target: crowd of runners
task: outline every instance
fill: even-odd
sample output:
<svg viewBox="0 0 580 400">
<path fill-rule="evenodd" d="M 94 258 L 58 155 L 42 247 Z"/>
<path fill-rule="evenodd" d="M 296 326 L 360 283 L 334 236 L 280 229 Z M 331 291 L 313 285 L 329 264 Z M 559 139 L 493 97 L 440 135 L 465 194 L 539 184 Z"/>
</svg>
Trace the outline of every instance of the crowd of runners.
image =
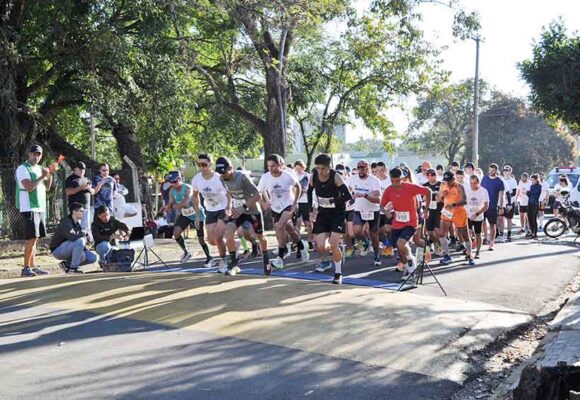
<svg viewBox="0 0 580 400">
<path fill-rule="evenodd" d="M 543 174 L 522 174 L 518 183 L 509 166 L 490 165 L 486 174 L 471 162 L 462 167 L 455 161 L 447 170 L 441 165 L 434 167 L 426 160 L 414 171 L 404 164 L 389 169 L 383 162 L 370 163 L 361 159 L 353 168 L 340 164 L 333 166 L 330 154 L 320 154 L 315 159 L 315 168 L 308 173 L 302 160 L 287 166 L 281 156 L 274 154 L 267 157 L 267 171 L 255 185 L 248 171 L 237 169 L 227 157 L 219 157 L 215 162 L 209 154 L 200 154 L 197 161 L 200 172 L 187 184 L 177 170 L 168 175 L 170 200 L 163 210 L 178 212 L 173 236 L 183 251 L 182 263 L 192 258 L 181 232 L 193 224 L 206 257 L 205 267 L 215 267 L 225 275 L 235 275 L 240 272 L 240 259 L 262 257 L 264 274 L 271 275 L 272 268 L 283 269 L 286 258 L 294 251 L 298 260 L 309 261 L 309 252 L 316 250 L 320 259 L 315 271 L 322 272 L 334 269 L 333 283 L 341 285 L 343 261 L 358 254 L 364 256 L 372 252 L 372 264 L 381 267 L 382 257 L 397 257 L 397 268 L 405 280 L 417 267 L 423 256 L 428 263 L 434 255 L 442 265 L 453 263 L 453 250 L 462 252 L 468 265 L 474 265 L 485 247 L 492 252 L 497 242 L 511 241 L 514 234 L 523 234 L 530 239 L 536 239 L 543 222 L 543 212 L 549 197 L 549 187 Z M 264 212 L 270 210 L 278 244 L 270 257 L 264 231 Z M 521 229 L 515 233 L 512 223 L 517 208 Z M 206 241 L 206 230 L 208 244 L 216 248 L 218 256 L 214 258 Z M 412 252 L 411 245 L 420 250 Z"/>
</svg>

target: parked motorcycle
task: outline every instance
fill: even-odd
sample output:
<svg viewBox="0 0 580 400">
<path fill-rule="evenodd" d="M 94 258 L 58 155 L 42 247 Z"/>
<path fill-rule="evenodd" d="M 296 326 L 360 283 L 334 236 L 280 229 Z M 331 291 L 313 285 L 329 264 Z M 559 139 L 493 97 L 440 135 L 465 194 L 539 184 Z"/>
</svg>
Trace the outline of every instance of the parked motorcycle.
<svg viewBox="0 0 580 400">
<path fill-rule="evenodd" d="M 580 208 L 577 207 L 577 204 L 573 204 L 570 200 L 568 191 L 562 191 L 561 195 L 563 199 L 558 210 L 560 216 L 551 219 L 544 225 L 544 233 L 551 238 L 556 238 L 563 235 L 566 231 L 570 230 L 580 236 Z"/>
</svg>

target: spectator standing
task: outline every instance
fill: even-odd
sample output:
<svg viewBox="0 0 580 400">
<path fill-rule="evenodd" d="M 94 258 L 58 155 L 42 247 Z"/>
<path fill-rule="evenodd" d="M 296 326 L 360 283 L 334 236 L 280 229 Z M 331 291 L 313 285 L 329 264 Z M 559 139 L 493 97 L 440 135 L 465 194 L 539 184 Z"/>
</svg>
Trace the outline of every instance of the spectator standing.
<svg viewBox="0 0 580 400">
<path fill-rule="evenodd" d="M 526 237 L 528 238 L 537 239 L 538 223 L 537 219 L 539 206 L 543 200 L 542 196 L 543 192 L 541 183 L 539 181 L 539 176 L 536 174 L 532 174 L 531 179 L 532 183 L 529 190 L 527 191 L 528 201 L 528 221 L 530 232 Z"/>
<path fill-rule="evenodd" d="M 117 186 L 115 180 L 109 174 L 110 168 L 107 162 L 99 165 L 99 173 L 93 180 L 93 185 L 95 196 L 94 208 L 96 209 L 104 204 L 112 213 L 113 209 L 113 201 L 114 195 L 117 190 Z"/>
<path fill-rule="evenodd" d="M 15 175 L 17 184 L 16 203 L 16 207 L 20 212 L 24 222 L 25 247 L 24 252 L 24 263 L 21 276 L 26 277 L 32 277 L 38 275 L 45 275 L 49 273 L 36 266 L 36 246 L 38 239 L 46 236 L 46 191 L 51 188 L 52 180 L 52 174 L 58 165 L 54 164 L 49 168 L 44 168 L 39 165 L 43 152 L 41 146 L 33 144 L 29 148 L 28 155 L 28 159 L 16 169 Z"/>
<path fill-rule="evenodd" d="M 85 177 L 86 167 L 85 162 L 78 162 L 74 167 L 73 172 L 65 181 L 65 191 L 68 198 L 68 204 L 78 203 L 82 205 L 85 210 L 83 217 L 80 223 L 82 228 L 87 231 L 90 229 L 91 213 L 90 205 L 91 197 L 94 193 L 94 191 L 88 178 Z"/>
</svg>

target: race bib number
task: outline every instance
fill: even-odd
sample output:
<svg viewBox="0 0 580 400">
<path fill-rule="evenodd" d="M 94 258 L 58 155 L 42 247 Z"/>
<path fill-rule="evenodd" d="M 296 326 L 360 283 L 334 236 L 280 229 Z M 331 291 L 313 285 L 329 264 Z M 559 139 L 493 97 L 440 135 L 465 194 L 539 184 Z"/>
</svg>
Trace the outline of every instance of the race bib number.
<svg viewBox="0 0 580 400">
<path fill-rule="evenodd" d="M 195 210 L 193 207 L 189 207 L 187 208 L 183 208 L 181 211 L 181 215 L 187 217 L 188 217 L 195 214 Z"/>
<path fill-rule="evenodd" d="M 233 208 L 235 208 L 244 207 L 246 203 L 245 199 L 232 199 L 232 204 Z"/>
<path fill-rule="evenodd" d="M 334 205 L 333 199 L 329 198 L 318 197 L 318 202 L 320 207 L 325 208 L 336 208 L 335 203 Z"/>
<path fill-rule="evenodd" d="M 362 220 L 367 221 L 375 220 L 374 219 L 374 212 L 372 211 L 362 211 L 360 212 Z"/>
<path fill-rule="evenodd" d="M 454 214 L 453 213 L 451 210 L 448 210 L 444 208 L 442 210 L 442 215 L 449 219 L 452 219 Z"/>
<path fill-rule="evenodd" d="M 434 210 L 438 209 L 437 208 L 437 202 L 435 201 L 431 201 L 430 204 L 429 209 Z"/>
<path fill-rule="evenodd" d="M 405 223 L 410 222 L 410 212 L 408 211 L 396 211 L 395 214 L 395 220 L 399 222 L 403 222 Z"/>
<path fill-rule="evenodd" d="M 280 213 L 285 207 L 282 199 L 273 199 L 271 207 L 273 211 Z"/>
<path fill-rule="evenodd" d="M 209 197 L 209 196 L 204 198 L 205 201 L 209 207 L 214 207 L 218 206 L 219 203 L 213 197 Z"/>
</svg>

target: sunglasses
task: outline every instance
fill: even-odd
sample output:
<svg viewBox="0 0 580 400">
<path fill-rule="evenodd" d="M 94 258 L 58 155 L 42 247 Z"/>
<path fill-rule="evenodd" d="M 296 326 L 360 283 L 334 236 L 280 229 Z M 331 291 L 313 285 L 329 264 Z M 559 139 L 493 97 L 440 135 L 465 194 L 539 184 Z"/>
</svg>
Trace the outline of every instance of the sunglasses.
<svg viewBox="0 0 580 400">
<path fill-rule="evenodd" d="M 201 167 L 207 167 L 211 164 L 204 162 L 198 162 L 198 166 Z"/>
</svg>

